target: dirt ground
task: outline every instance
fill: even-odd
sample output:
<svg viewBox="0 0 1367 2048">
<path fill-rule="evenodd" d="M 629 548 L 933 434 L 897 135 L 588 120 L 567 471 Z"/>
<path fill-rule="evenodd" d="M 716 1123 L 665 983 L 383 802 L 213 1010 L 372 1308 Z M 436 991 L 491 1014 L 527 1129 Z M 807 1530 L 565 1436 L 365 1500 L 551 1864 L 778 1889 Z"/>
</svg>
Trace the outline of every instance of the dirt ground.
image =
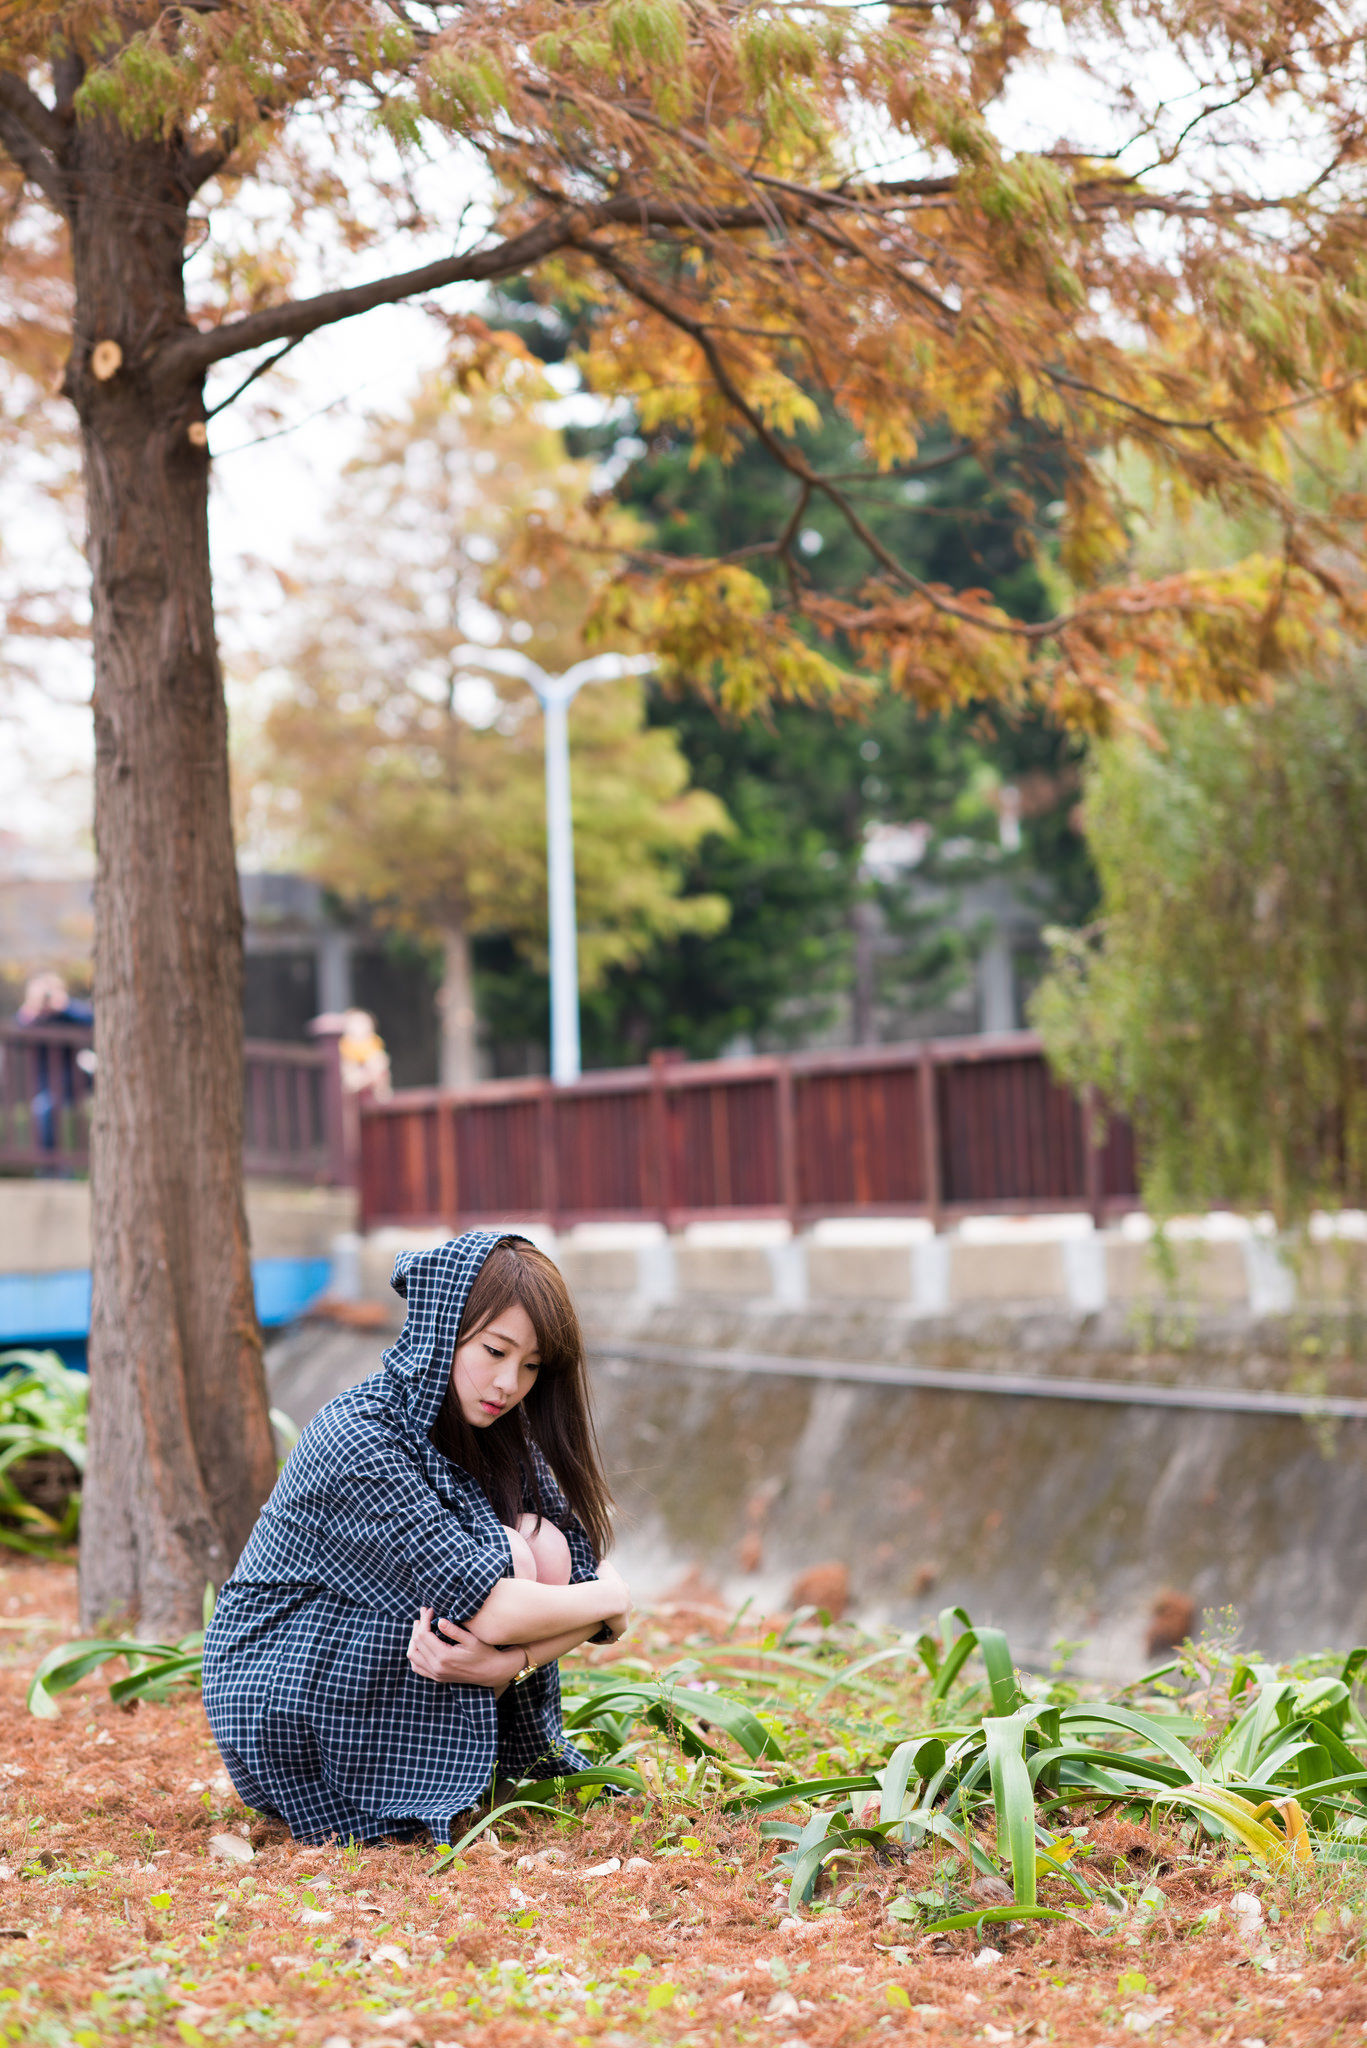
<svg viewBox="0 0 1367 2048">
<path fill-rule="evenodd" d="M 0 1572 L 0 2040 L 57 2048 L 124 2040 L 195 2044 L 238 2038 L 355 2048 L 410 2044 L 513 2048 L 534 2043 L 756 2043 L 768 2048 L 840 2048 L 862 2042 L 1042 2039 L 1082 2044 L 1196 2040 L 1245 2048 L 1367 2041 L 1363 1882 L 1323 1873 L 1296 1886 L 1239 1864 L 1194 1863 L 1148 1830 L 1110 1820 L 1092 1823 L 1093 1868 L 1110 1868 L 1133 1902 L 1130 1911 L 996 1933 L 986 1948 L 970 1934 L 919 1938 L 886 1912 L 892 1899 L 934 1881 L 929 1858 L 843 1864 L 801 1921 L 790 1919 L 775 1844 L 727 1815 L 673 1817 L 624 1801 L 590 1814 L 582 1828 L 536 1814 L 437 1874 L 431 1848 L 309 1849 L 244 1810 L 223 1773 L 197 1697 L 127 1710 L 112 1706 L 98 1677 L 62 1698 L 60 1720 L 41 1723 L 24 1712 L 25 1681 L 44 1650 L 75 1634 L 74 1574 L 67 1565 L 11 1562 Z M 252 1856 L 225 1862 L 213 1837 L 234 1836 Z"/>
</svg>

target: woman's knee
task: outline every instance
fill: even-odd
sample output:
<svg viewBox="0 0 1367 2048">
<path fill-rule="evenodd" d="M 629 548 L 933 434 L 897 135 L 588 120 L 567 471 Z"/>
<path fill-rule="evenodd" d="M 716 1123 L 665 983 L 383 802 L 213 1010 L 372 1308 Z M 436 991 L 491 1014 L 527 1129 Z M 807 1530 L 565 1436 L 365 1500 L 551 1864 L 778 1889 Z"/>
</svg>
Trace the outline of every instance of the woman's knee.
<svg viewBox="0 0 1367 2048">
<path fill-rule="evenodd" d="M 517 1532 L 527 1545 L 534 1559 L 537 1579 L 543 1584 L 566 1585 L 571 1581 L 572 1561 L 565 1535 L 555 1524 L 544 1518 L 538 1523 L 536 1515 L 527 1514 L 519 1518 Z"/>
<path fill-rule="evenodd" d="M 519 1528 L 505 1528 L 511 1554 L 514 1579 L 536 1580 L 541 1576 L 533 1545 L 528 1541 Z"/>
</svg>

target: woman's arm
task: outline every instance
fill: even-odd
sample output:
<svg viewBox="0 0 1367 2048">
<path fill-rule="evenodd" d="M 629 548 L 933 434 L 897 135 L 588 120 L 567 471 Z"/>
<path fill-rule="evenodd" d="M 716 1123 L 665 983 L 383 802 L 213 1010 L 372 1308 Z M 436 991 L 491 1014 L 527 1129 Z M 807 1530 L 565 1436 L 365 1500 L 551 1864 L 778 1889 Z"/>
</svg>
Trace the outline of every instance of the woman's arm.
<svg viewBox="0 0 1367 2048">
<path fill-rule="evenodd" d="M 606 1621 L 623 1617 L 630 1606 L 630 1597 L 622 1577 L 610 1563 L 603 1563 L 597 1578 L 569 1586 L 544 1585 L 532 1580 L 500 1579 L 465 1625 L 480 1640 L 493 1646 L 548 1640 L 578 1630 L 580 1642 Z"/>
<path fill-rule="evenodd" d="M 539 1667 L 557 1660 L 582 1644 L 593 1639 L 597 1632 L 596 1627 L 584 1630 L 576 1629 L 552 1637 L 535 1640 L 526 1645 L 526 1652 L 535 1666 Z M 609 1618 L 614 1623 L 614 1640 L 626 1631 L 627 1616 L 623 1614 Z"/>
<path fill-rule="evenodd" d="M 415 1673 L 434 1682 L 482 1687 L 500 1695 L 523 1667 L 526 1653 L 521 1645 L 500 1649 L 487 1645 L 452 1621 L 439 1623 L 440 1635 L 432 1632 L 433 1609 L 423 1607 L 411 1631 L 407 1657 Z"/>
<path fill-rule="evenodd" d="M 596 1633 L 596 1626 L 577 1627 L 527 1644 L 501 1648 L 491 1647 L 457 1624 L 445 1621 L 437 1623 L 437 1634 L 432 1629 L 432 1610 L 424 1607 L 413 1627 L 407 1654 L 415 1672 L 436 1682 L 480 1686 L 501 1694 L 530 1661 L 536 1669 L 557 1660 Z M 621 1624 L 618 1634 L 625 1628 L 627 1616 L 623 1614 L 613 1618 Z"/>
</svg>

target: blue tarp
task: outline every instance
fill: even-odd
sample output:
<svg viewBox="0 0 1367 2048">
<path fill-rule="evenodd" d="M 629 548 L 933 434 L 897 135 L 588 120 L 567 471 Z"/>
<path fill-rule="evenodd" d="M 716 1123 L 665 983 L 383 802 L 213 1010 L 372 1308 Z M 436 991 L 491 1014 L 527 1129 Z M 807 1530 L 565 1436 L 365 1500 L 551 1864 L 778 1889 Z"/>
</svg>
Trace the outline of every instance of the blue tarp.
<svg viewBox="0 0 1367 2048">
<path fill-rule="evenodd" d="M 0 1348 L 19 1346 L 56 1346 L 77 1363 L 89 1328 L 91 1281 L 88 1270 L 76 1269 L 49 1273 L 0 1274 Z M 253 1272 L 257 1313 L 264 1327 L 276 1327 L 297 1318 L 327 1287 L 331 1268 L 327 1257 L 291 1258 L 256 1259 Z"/>
</svg>

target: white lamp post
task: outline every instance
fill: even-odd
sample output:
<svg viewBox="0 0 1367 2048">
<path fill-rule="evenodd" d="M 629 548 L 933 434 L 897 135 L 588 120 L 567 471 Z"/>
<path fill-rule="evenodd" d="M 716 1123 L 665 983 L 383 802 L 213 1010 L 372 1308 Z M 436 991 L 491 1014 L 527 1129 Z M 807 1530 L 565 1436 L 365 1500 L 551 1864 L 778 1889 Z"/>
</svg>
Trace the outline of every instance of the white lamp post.
<svg viewBox="0 0 1367 2048">
<path fill-rule="evenodd" d="M 542 705 L 544 716 L 551 1019 L 551 1077 L 558 1085 L 576 1080 L 581 1072 L 577 936 L 567 708 L 583 684 L 644 674 L 656 666 L 653 657 L 606 654 L 581 661 L 560 675 L 550 675 L 529 657 L 514 650 L 467 645 L 456 650 L 457 661 L 521 680 L 530 686 Z"/>
</svg>

